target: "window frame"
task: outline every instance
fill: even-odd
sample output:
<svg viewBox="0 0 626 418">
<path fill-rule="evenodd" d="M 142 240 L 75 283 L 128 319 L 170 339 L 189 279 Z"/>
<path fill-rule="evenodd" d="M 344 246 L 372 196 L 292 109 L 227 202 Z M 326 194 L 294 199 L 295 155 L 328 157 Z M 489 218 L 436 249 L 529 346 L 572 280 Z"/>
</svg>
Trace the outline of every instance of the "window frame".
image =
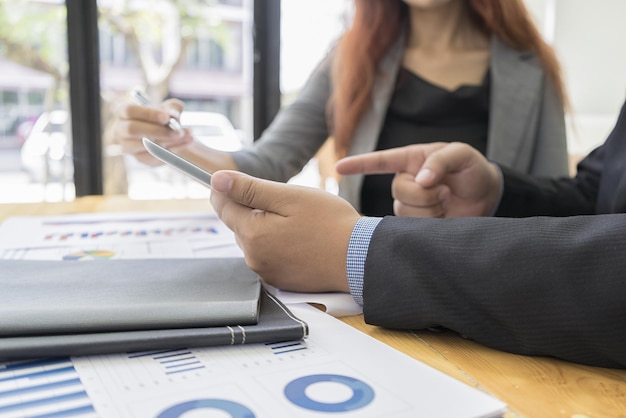
<svg viewBox="0 0 626 418">
<path fill-rule="evenodd" d="M 73 150 L 74 178 L 76 197 L 91 195 L 102 195 L 104 190 L 100 80 L 100 71 L 97 0 L 65 0 L 67 11 L 67 22 L 69 81 Z M 280 0 L 255 0 L 253 4 L 253 135 L 255 141 L 274 118 L 280 106 Z"/>
</svg>

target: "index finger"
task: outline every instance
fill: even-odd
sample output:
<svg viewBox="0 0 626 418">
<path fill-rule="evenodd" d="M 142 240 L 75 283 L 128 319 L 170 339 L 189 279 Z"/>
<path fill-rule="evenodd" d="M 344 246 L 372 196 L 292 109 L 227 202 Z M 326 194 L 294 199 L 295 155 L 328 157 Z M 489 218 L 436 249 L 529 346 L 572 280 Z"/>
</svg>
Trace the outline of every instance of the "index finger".
<svg viewBox="0 0 626 418">
<path fill-rule="evenodd" d="M 335 167 L 338 173 L 343 175 L 352 174 L 379 174 L 400 172 L 405 170 L 408 164 L 407 153 L 403 148 L 396 148 L 387 150 L 368 153 L 346 157 L 337 162 Z"/>
<path fill-rule="evenodd" d="M 445 145 L 441 143 L 430 143 L 426 144 L 412 145 L 346 157 L 337 162 L 336 169 L 339 174 L 379 174 L 403 172 L 408 172 L 414 174 L 418 172 L 429 154 Z"/>
<path fill-rule="evenodd" d="M 133 120 L 156 124 L 159 125 L 164 125 L 168 123 L 170 116 L 168 110 L 156 108 L 155 107 L 139 105 L 132 102 L 123 102 L 118 105 L 116 111 L 118 118 L 125 120 Z"/>
<path fill-rule="evenodd" d="M 158 105 L 143 105 L 131 100 L 123 101 L 117 105 L 116 113 L 119 118 L 129 120 L 136 120 L 163 125 L 169 122 L 170 117 L 174 117 L 175 119 L 179 119 L 184 106 L 183 102 L 177 99 L 168 99 Z"/>
</svg>

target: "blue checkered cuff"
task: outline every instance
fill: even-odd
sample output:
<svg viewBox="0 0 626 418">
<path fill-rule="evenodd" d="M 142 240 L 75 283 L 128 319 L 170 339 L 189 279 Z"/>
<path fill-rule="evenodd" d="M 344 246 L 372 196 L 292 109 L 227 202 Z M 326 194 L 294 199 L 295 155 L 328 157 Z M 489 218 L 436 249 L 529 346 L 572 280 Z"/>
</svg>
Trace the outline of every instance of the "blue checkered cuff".
<svg viewBox="0 0 626 418">
<path fill-rule="evenodd" d="M 350 291 L 356 303 L 363 306 L 363 288 L 364 268 L 370 241 L 375 229 L 382 218 L 362 217 L 357 222 L 353 229 L 348 246 L 347 259 L 347 277 Z"/>
</svg>

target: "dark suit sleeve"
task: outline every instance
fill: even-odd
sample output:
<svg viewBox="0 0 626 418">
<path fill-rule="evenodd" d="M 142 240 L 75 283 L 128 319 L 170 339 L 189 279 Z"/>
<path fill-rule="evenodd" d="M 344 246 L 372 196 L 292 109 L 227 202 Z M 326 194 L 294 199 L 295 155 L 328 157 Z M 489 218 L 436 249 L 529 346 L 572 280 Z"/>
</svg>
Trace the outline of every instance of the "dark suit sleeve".
<svg viewBox="0 0 626 418">
<path fill-rule="evenodd" d="M 391 328 L 414 329 L 442 326 L 491 347 L 519 354 L 552 356 L 575 362 L 599 366 L 626 368 L 626 253 L 626 214 L 614 214 L 555 218 L 539 217 L 520 219 L 486 218 L 422 219 L 395 217 L 385 217 L 374 232 L 366 261 L 364 280 L 364 315 L 368 323 Z"/>
<path fill-rule="evenodd" d="M 625 168 L 626 154 L 626 102 L 622 108 L 615 126 L 606 141 L 578 164 L 576 178 L 564 178 L 558 179 L 536 178 L 516 172 L 506 167 L 501 167 L 504 179 L 504 191 L 501 202 L 495 215 L 503 217 L 550 216 L 568 216 L 588 214 L 622 213 L 626 212 L 626 172 Z"/>
<path fill-rule="evenodd" d="M 505 217 L 551 216 L 566 216 L 590 214 L 595 213 L 599 187 L 604 163 L 605 146 L 601 146 L 595 150 L 578 165 L 576 177 L 559 179 L 539 178 L 517 172 L 506 167 L 500 167 L 502 171 L 504 180 L 504 192 L 499 207 L 494 216 Z"/>
</svg>

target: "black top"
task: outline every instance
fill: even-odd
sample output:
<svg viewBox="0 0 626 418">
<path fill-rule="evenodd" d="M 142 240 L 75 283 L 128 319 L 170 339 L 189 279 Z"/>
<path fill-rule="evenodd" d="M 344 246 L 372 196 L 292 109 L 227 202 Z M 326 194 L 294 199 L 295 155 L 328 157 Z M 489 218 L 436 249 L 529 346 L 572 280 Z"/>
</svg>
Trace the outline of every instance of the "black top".
<svg viewBox="0 0 626 418">
<path fill-rule="evenodd" d="M 490 89 L 489 72 L 485 76 L 483 82 L 476 86 L 465 85 L 451 91 L 435 85 L 405 69 L 401 69 L 396 90 L 392 97 L 378 141 L 377 150 L 387 149 L 420 143 L 458 141 L 468 143 L 484 154 L 487 146 Z M 394 174 L 364 176 L 361 192 L 361 210 L 365 216 L 384 216 L 393 214 L 393 200 L 391 194 L 391 184 Z"/>
</svg>

